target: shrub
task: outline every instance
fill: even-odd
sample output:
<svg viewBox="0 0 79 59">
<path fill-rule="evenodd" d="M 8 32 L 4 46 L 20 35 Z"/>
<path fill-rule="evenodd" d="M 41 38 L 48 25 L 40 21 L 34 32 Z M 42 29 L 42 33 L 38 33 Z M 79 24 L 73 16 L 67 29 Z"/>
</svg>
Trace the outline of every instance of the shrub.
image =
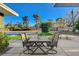
<svg viewBox="0 0 79 59">
<path fill-rule="evenodd" d="M 47 23 L 42 23 L 40 26 L 42 30 L 42 32 L 49 32 L 49 27 Z"/>
<path fill-rule="evenodd" d="M 7 48 L 9 44 L 8 41 L 8 37 L 4 34 L 0 34 L 0 52 L 2 52 Z"/>
<path fill-rule="evenodd" d="M 76 25 L 76 29 L 79 30 L 79 21 L 77 21 Z"/>
<path fill-rule="evenodd" d="M 41 22 L 40 28 L 41 26 L 42 32 L 49 32 L 50 28 L 51 30 L 52 22 L 48 22 L 50 21 L 42 23 Z"/>
</svg>

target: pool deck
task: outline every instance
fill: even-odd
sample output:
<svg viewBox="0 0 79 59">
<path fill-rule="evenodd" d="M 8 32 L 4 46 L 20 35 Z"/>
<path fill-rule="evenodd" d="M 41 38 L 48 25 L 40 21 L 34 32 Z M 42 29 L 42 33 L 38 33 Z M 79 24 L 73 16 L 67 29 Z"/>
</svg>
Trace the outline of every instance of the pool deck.
<svg viewBox="0 0 79 59">
<path fill-rule="evenodd" d="M 58 47 L 56 48 L 55 49 L 59 52 L 56 54 L 52 54 L 54 55 L 49 54 L 45 56 L 50 56 L 48 55 L 53 56 L 79 56 L 79 36 L 72 36 L 71 39 L 67 40 L 64 38 L 60 39 L 58 43 Z M 14 41 L 10 41 L 10 43 L 9 47 L 13 47 L 12 48 L 2 55 L 0 56 L 31 56 L 27 54 L 23 54 L 24 47 L 23 49 L 22 45 L 22 41 L 20 40 L 12 40 Z M 39 49 L 37 52 L 41 52 Z M 41 55 L 40 55 L 38 56 L 43 56 Z"/>
</svg>

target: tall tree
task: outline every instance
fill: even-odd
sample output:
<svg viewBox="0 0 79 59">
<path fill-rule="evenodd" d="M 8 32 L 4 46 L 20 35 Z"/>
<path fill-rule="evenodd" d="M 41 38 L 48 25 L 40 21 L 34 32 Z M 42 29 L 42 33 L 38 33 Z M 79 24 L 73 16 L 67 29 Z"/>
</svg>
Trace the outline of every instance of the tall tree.
<svg viewBox="0 0 79 59">
<path fill-rule="evenodd" d="M 13 26 L 12 23 L 8 23 L 6 26 L 6 28 L 7 28 L 11 31 Z"/>
<path fill-rule="evenodd" d="M 76 21 L 79 15 L 79 11 L 75 11 L 71 10 L 68 14 L 66 18 L 67 22 L 69 25 L 70 26 L 74 27 Z"/>
<path fill-rule="evenodd" d="M 18 23 L 14 25 L 14 30 L 17 31 L 15 30 L 19 31 L 21 29 L 18 25 Z"/>
<path fill-rule="evenodd" d="M 21 22 L 17 22 L 17 26 L 22 29 L 22 23 Z"/>
</svg>

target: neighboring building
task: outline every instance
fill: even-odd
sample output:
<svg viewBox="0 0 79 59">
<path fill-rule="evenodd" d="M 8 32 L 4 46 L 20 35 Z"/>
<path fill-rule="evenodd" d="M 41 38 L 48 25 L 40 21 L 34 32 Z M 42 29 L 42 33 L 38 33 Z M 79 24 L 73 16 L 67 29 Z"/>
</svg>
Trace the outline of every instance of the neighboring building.
<svg viewBox="0 0 79 59">
<path fill-rule="evenodd" d="M 7 16 L 19 16 L 18 13 L 17 13 L 13 10 L 4 4 L 2 3 L 0 3 L 0 31 L 4 31 L 5 30 L 4 23 L 4 17 Z"/>
</svg>

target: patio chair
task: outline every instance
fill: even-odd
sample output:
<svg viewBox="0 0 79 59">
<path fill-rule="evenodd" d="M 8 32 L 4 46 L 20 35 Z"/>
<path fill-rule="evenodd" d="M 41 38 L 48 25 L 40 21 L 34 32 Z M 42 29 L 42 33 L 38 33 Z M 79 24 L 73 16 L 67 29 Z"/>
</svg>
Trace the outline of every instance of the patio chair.
<svg viewBox="0 0 79 59">
<path fill-rule="evenodd" d="M 58 52 L 53 48 L 56 47 L 57 47 L 59 37 L 59 33 L 55 33 L 54 36 L 51 41 L 47 43 L 47 45 L 49 48 L 47 51 L 48 54 L 55 54 Z M 50 52 L 51 50 L 51 53 Z"/>
<path fill-rule="evenodd" d="M 36 40 L 38 36 L 37 32 L 32 32 L 34 33 L 25 33 L 25 37 L 28 39 L 29 37 L 29 40 Z M 31 48 L 32 46 L 32 50 L 34 47 L 34 43 L 32 41 L 28 42 L 32 44 Z"/>
<path fill-rule="evenodd" d="M 29 51 L 27 52 L 30 53 L 28 52 L 33 50 L 30 48 L 33 44 L 30 42 L 29 43 L 29 39 L 28 39 L 26 34 L 24 33 L 25 34 L 21 34 L 22 41 L 23 47 L 25 47 L 27 49 L 22 52 L 25 54 L 26 54 L 25 51 Z"/>
</svg>

